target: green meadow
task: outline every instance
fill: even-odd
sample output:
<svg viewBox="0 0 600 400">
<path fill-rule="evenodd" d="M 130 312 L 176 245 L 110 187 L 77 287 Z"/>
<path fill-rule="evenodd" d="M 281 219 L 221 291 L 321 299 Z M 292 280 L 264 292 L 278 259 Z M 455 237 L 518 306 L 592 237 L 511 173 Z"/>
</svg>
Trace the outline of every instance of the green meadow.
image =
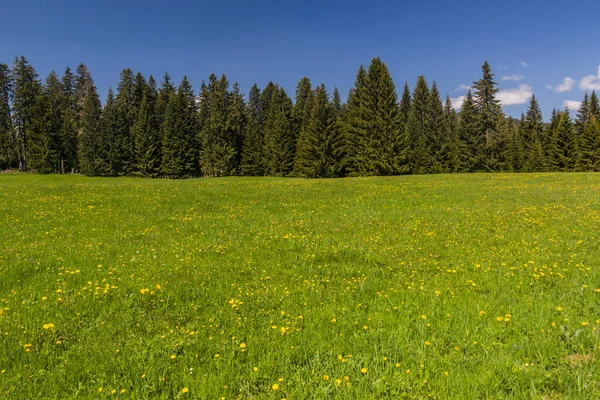
<svg viewBox="0 0 600 400">
<path fill-rule="evenodd" d="M 161 399 L 399 399 L 583 399 L 600 398 L 600 173 L 468 174 L 312 180 L 284 178 L 235 178 L 175 180 L 0 174 L 0 397 L 4 399 L 86 398 Z"/>
</svg>

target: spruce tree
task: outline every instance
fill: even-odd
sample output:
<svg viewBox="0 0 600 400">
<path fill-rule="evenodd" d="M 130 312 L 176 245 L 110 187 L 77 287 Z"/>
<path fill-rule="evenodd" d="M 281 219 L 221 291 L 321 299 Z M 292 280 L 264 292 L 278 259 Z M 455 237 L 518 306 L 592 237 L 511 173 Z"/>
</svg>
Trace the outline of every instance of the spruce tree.
<svg viewBox="0 0 600 400">
<path fill-rule="evenodd" d="M 292 127 L 294 147 L 293 153 L 295 157 L 296 145 L 302 132 L 307 128 L 311 116 L 314 94 L 311 82 L 308 77 L 303 77 L 297 84 L 295 96 L 295 101 L 292 112 Z"/>
<path fill-rule="evenodd" d="M 78 157 L 77 154 L 77 110 L 75 84 L 75 77 L 68 66 L 61 79 L 62 95 L 62 104 L 61 108 L 62 118 L 62 122 L 60 130 L 60 173 L 74 172 L 77 168 Z"/>
<path fill-rule="evenodd" d="M 200 161 L 203 176 L 224 176 L 234 174 L 236 167 L 236 139 L 227 128 L 227 123 L 229 100 L 229 83 L 223 74 L 219 80 L 214 74 L 211 74 L 208 85 L 201 90 L 200 99 L 201 108 L 205 109 L 206 113 L 200 112 L 204 116 L 200 136 L 200 146 L 201 150 Z"/>
<path fill-rule="evenodd" d="M 38 97 L 41 92 L 41 84 L 35 71 L 24 56 L 15 59 L 12 74 L 14 81 L 14 94 L 12 106 L 17 157 L 19 170 L 24 171 L 28 170 L 28 153 L 31 145 L 29 139 L 35 129 L 36 119 L 39 112 L 39 101 Z"/>
<path fill-rule="evenodd" d="M 234 138 L 235 150 L 235 156 L 233 173 L 240 174 L 241 170 L 242 150 L 244 139 L 246 135 L 246 128 L 248 116 L 245 101 L 238 82 L 235 82 L 232 87 L 233 90 L 228 94 L 227 122 L 226 123 L 227 136 Z"/>
<path fill-rule="evenodd" d="M 79 135 L 81 132 L 81 123 L 80 123 L 84 106 L 85 100 L 87 97 L 87 90 L 90 86 L 94 84 L 91 74 L 89 70 L 86 65 L 82 63 L 76 68 L 75 87 L 76 119 L 76 129 Z"/>
<path fill-rule="evenodd" d="M 0 169 L 12 168 L 16 166 L 16 161 L 15 146 L 13 134 L 13 128 L 10 104 L 13 91 L 13 81 L 10 69 L 7 64 L 0 64 Z"/>
<path fill-rule="evenodd" d="M 552 150 L 550 156 L 551 161 L 555 170 L 562 172 L 567 171 L 577 171 L 580 167 L 581 156 L 576 134 L 574 128 L 569 109 L 565 108 L 560 114 L 559 120 L 555 130 Z"/>
<path fill-rule="evenodd" d="M 246 132 L 243 143 L 242 154 L 242 163 L 241 170 L 243 175 L 256 176 L 261 176 L 265 174 L 264 157 L 264 142 L 263 119 L 263 104 L 261 98 L 261 91 L 255 83 L 250 90 L 248 99 L 247 116 L 247 123 Z"/>
<path fill-rule="evenodd" d="M 286 176 L 292 171 L 294 164 L 294 135 L 292 129 L 292 112 L 293 106 L 291 100 L 288 96 L 283 88 L 276 87 L 269 105 L 265 127 L 265 165 L 267 170 L 267 174 L 274 176 Z"/>
<path fill-rule="evenodd" d="M 366 71 L 362 65 L 358 69 L 355 81 L 354 86 L 349 93 L 346 110 L 344 114 L 343 125 L 343 133 L 346 152 L 346 166 L 350 176 L 358 176 L 364 173 L 367 168 L 364 151 L 366 144 L 367 127 L 364 113 L 365 91 Z"/>
<path fill-rule="evenodd" d="M 473 82 L 473 86 L 474 92 L 473 96 L 477 121 L 477 132 L 475 162 L 474 168 L 478 171 L 496 171 L 499 167 L 499 161 L 500 155 L 499 151 L 500 139 L 500 128 L 504 118 L 500 103 L 495 97 L 498 90 L 489 64 L 486 60 L 482 67 L 482 77 L 480 80 Z"/>
<path fill-rule="evenodd" d="M 511 116 L 505 124 L 503 135 L 503 140 L 506 145 L 502 157 L 504 164 L 504 169 L 510 172 L 518 172 L 522 170 L 524 161 L 523 142 L 521 136 L 525 122 L 525 117 L 522 113 L 521 121 L 517 125 Z"/>
<path fill-rule="evenodd" d="M 80 135 L 78 143 L 79 164 L 81 172 L 89 176 L 100 175 L 105 174 L 106 154 L 102 138 L 101 125 L 101 120 L 102 110 L 100 100 L 96 88 L 90 79 L 87 88 L 79 88 L 81 93 L 85 93 L 81 110 L 79 123 L 80 127 Z"/>
<path fill-rule="evenodd" d="M 600 121 L 600 105 L 598 97 L 595 91 L 592 91 L 589 101 L 589 113 L 594 115 L 597 121 Z"/>
<path fill-rule="evenodd" d="M 156 125 L 154 112 L 155 102 L 151 94 L 147 91 L 143 95 L 142 100 L 136 122 L 132 129 L 134 140 L 134 144 L 136 164 L 136 174 L 141 176 L 154 177 L 160 172 L 160 149 L 161 143 L 159 139 L 159 133 Z"/>
<path fill-rule="evenodd" d="M 542 113 L 535 96 L 532 96 L 524 121 L 520 128 L 522 145 L 524 155 L 523 170 L 533 172 L 544 171 L 546 163 L 543 156 L 544 128 Z"/>
<path fill-rule="evenodd" d="M 409 115 L 411 106 L 411 95 L 409 86 L 407 82 L 405 82 L 404 85 L 403 91 L 400 103 L 400 110 L 402 117 L 405 122 L 405 124 L 408 120 Z"/>
<path fill-rule="evenodd" d="M 406 127 L 407 134 L 406 135 L 407 139 L 410 143 L 410 154 L 409 158 L 410 172 L 414 174 L 423 174 L 428 172 L 429 162 L 429 154 L 427 146 L 428 115 L 427 111 L 430 93 L 429 87 L 423 75 L 420 75 L 413 91 L 410 111 Z"/>
<path fill-rule="evenodd" d="M 592 112 L 586 122 L 581 140 L 582 169 L 585 171 L 600 171 L 600 124 L 595 115 Z"/>
<path fill-rule="evenodd" d="M 116 169 L 113 161 L 115 158 L 116 146 L 118 142 L 118 128 L 117 113 L 114 93 L 111 86 L 109 88 L 106 100 L 102 111 L 102 115 L 100 123 L 100 130 L 98 140 L 98 150 L 104 155 L 103 159 L 97 161 L 95 169 L 95 175 L 108 175 L 113 176 L 119 173 Z"/>
<path fill-rule="evenodd" d="M 45 84 L 37 99 L 37 105 L 35 127 L 32 131 L 30 139 L 30 168 L 41 173 L 55 173 L 60 172 L 61 144 L 62 110 L 63 101 L 61 84 L 58 76 L 55 71 L 51 71 L 46 79 Z"/>
<path fill-rule="evenodd" d="M 448 146 L 448 138 L 444 131 L 444 113 L 442 104 L 436 82 L 434 81 L 432 85 L 430 93 L 427 100 L 426 111 L 426 122 L 425 129 L 426 145 L 428 156 L 426 171 L 429 173 L 436 173 L 447 172 L 445 164 L 446 151 Z"/>
<path fill-rule="evenodd" d="M 127 68 L 120 73 L 120 81 L 117 88 L 117 93 L 115 97 L 115 132 L 112 133 L 112 139 L 109 150 L 108 157 L 111 172 L 116 175 L 125 175 L 133 172 L 135 168 L 134 145 L 132 130 L 136 117 L 136 110 L 134 90 L 134 76 L 131 69 Z"/>
<path fill-rule="evenodd" d="M 464 150 L 464 145 L 460 142 L 459 133 L 459 128 L 458 119 L 449 96 L 447 96 L 444 106 L 443 115 L 442 133 L 444 136 L 444 147 L 441 154 L 442 154 L 441 163 L 443 171 L 452 173 L 460 171 L 460 159 L 461 155 Z"/>
<path fill-rule="evenodd" d="M 140 110 L 144 95 L 148 95 L 148 83 L 143 75 L 139 71 L 135 76 L 133 84 L 132 95 L 133 93 L 133 112 L 134 116 L 133 125 L 137 122 L 137 118 Z"/>
<path fill-rule="evenodd" d="M 165 115 L 163 124 L 162 163 L 161 169 L 164 176 L 176 178 L 197 176 L 198 172 L 198 161 L 197 144 L 195 139 L 197 126 L 196 119 L 197 106 L 193 90 L 188 80 L 184 77 L 178 88 L 175 96 L 169 101 Z"/>
<path fill-rule="evenodd" d="M 474 99 L 470 90 L 469 90 L 463 102 L 460 113 L 459 126 L 459 138 L 464 147 L 462 154 L 461 152 L 460 168 L 460 172 L 471 172 L 475 171 L 478 160 L 477 156 L 479 151 L 477 118 Z"/>
<path fill-rule="evenodd" d="M 585 127 L 590 116 L 590 99 L 587 92 L 586 92 L 577 113 L 576 117 L 575 126 L 577 133 L 581 136 L 583 135 Z"/>
<path fill-rule="evenodd" d="M 348 170 L 347 148 L 344 133 L 344 119 L 345 105 L 342 103 L 341 96 L 337 87 L 334 87 L 332 102 L 334 116 L 333 134 L 334 138 L 332 141 L 334 159 L 337 166 L 337 176 L 346 176 Z"/>
</svg>

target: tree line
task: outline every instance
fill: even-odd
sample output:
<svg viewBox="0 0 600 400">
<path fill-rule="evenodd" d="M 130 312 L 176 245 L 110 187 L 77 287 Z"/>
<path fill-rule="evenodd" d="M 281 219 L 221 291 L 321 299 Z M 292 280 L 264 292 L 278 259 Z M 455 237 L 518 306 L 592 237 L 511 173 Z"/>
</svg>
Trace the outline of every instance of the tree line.
<svg viewBox="0 0 600 400">
<path fill-rule="evenodd" d="M 331 94 L 324 84 L 314 86 L 306 76 L 299 81 L 293 100 L 281 86 L 270 81 L 262 90 L 254 83 L 246 99 L 237 83 L 231 85 L 226 76 L 210 75 L 197 94 L 185 76 L 177 87 L 166 73 L 160 82 L 128 69 L 123 69 L 115 93 L 111 88 L 103 105 L 88 67 L 81 63 L 74 72 L 68 67 L 61 77 L 53 70 L 43 82 L 25 57 L 17 57 L 12 66 L 0 63 L 0 168 L 43 173 L 80 173 L 92 176 L 194 177 L 226 175 L 328 177 L 496 171 L 600 171 L 600 107 L 596 93 L 586 94 L 574 121 L 569 110 L 554 110 L 549 123 L 545 125 L 537 99 L 532 97 L 527 110 L 520 119 L 506 118 L 496 97 L 498 89 L 489 64 L 483 63 L 481 76 L 467 93 L 460 112 L 456 112 L 449 97 L 443 101 L 435 81 L 430 85 L 422 75 L 411 90 L 406 82 L 399 98 L 387 65 L 375 57 L 367 68 L 361 66 L 345 103 L 336 87 Z"/>
</svg>

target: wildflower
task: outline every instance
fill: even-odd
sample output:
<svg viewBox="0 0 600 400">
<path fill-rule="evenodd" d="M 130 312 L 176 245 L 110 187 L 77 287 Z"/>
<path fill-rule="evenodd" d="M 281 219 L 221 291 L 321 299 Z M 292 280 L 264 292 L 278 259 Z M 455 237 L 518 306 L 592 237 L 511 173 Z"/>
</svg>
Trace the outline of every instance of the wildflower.
<svg viewBox="0 0 600 400">
<path fill-rule="evenodd" d="M 272 385 L 272 390 L 277 391 L 279 389 L 279 385 L 276 383 Z"/>
<path fill-rule="evenodd" d="M 102 389 L 104 388 L 100 387 L 96 390 L 100 393 L 104 390 Z"/>
<path fill-rule="evenodd" d="M 362 372 L 360 373 L 366 374 L 368 370 L 366 369 L 368 368 L 363 367 L 360 371 Z"/>
<path fill-rule="evenodd" d="M 240 346 L 241 349 L 245 349 L 247 347 L 246 343 L 241 343 Z"/>
<path fill-rule="evenodd" d="M 485 315 L 486 314 L 485 311 L 480 311 L 479 314 L 481 316 Z"/>
<path fill-rule="evenodd" d="M 183 394 L 190 392 L 188 391 L 190 390 L 186 387 L 182 389 L 181 392 Z"/>
<path fill-rule="evenodd" d="M 427 346 L 431 345 L 431 342 L 427 341 L 426 340 L 424 344 Z"/>
<path fill-rule="evenodd" d="M 325 381 L 328 381 L 330 377 L 328 375 L 324 375 L 323 378 Z"/>
<path fill-rule="evenodd" d="M 170 357 L 171 359 L 175 359 L 176 357 L 176 355 L 171 355 Z"/>
</svg>

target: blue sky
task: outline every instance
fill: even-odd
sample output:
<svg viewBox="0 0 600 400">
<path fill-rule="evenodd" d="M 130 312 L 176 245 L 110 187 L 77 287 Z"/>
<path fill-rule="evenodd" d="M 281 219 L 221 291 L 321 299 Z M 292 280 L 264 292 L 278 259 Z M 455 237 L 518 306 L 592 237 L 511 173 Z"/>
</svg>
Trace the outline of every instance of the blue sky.
<svg viewBox="0 0 600 400">
<path fill-rule="evenodd" d="M 262 87 L 270 80 L 281 83 L 291 95 L 299 78 L 307 76 L 316 84 L 324 82 L 331 91 L 337 85 L 345 98 L 360 64 L 368 64 L 372 57 L 379 56 L 386 62 L 399 89 L 406 80 L 412 88 L 419 74 L 423 74 L 429 82 L 436 80 L 442 93 L 457 99 L 465 93 L 459 88 L 479 78 L 482 61 L 489 60 L 499 84 L 507 113 L 519 117 L 533 91 L 539 100 L 546 120 L 553 107 L 563 107 L 564 101 L 580 101 L 586 89 L 600 88 L 600 1 L 582 0 L 571 6 L 554 0 L 536 1 L 421 1 L 417 2 L 336 0 L 274 1 L 136 1 L 128 0 L 112 1 L 21 0 L 3 3 L 3 21 L 0 25 L 0 62 L 11 63 L 16 55 L 25 55 L 43 78 L 52 68 L 61 73 L 67 65 L 74 67 L 81 62 L 88 64 L 103 99 L 110 85 L 116 86 L 120 70 L 126 67 L 158 78 L 167 70 L 177 82 L 186 74 L 196 89 L 210 73 L 225 73 L 231 82 L 238 80 L 245 93 L 255 81 Z"/>
</svg>

